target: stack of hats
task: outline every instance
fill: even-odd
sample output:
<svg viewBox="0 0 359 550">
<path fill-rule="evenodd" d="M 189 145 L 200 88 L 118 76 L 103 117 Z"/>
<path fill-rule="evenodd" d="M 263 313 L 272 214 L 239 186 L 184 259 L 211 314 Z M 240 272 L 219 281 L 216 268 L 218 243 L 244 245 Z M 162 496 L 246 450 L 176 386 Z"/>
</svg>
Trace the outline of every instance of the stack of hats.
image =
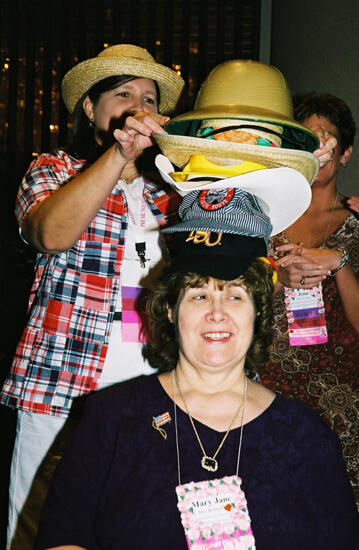
<svg viewBox="0 0 359 550">
<path fill-rule="evenodd" d="M 172 119 L 166 126 L 167 135 L 159 134 L 154 136 L 163 154 L 182 171 L 194 154 L 203 154 L 207 160 L 220 166 L 231 165 L 251 161 L 269 168 L 289 167 L 302 173 L 310 184 L 314 181 L 319 169 L 319 161 L 312 153 L 320 145 L 317 136 L 305 127 L 294 120 L 291 96 L 288 84 L 279 70 L 271 66 L 251 60 L 234 60 L 223 63 L 212 70 L 202 85 L 196 100 L 194 110 Z"/>
<path fill-rule="evenodd" d="M 223 279 L 234 279 L 245 271 L 255 257 L 267 255 L 269 237 L 285 229 L 303 214 L 310 204 L 311 196 L 310 184 L 314 181 L 319 169 L 319 161 L 312 153 L 319 145 L 318 138 L 309 130 L 294 120 L 289 88 L 283 76 L 276 68 L 254 61 L 235 60 L 226 62 L 214 68 L 201 87 L 193 111 L 174 118 L 165 127 L 168 134 L 155 134 L 155 139 L 163 154 L 156 157 L 156 164 L 163 178 L 184 197 L 179 212 L 182 222 L 164 231 L 174 234 L 172 266 L 180 271 L 191 271 Z"/>
<path fill-rule="evenodd" d="M 193 272 L 223 280 L 232 280 L 244 273 L 256 257 L 267 256 L 268 240 L 272 230 L 272 226 L 269 218 L 261 208 L 255 196 L 238 188 L 232 188 L 219 191 L 204 190 L 199 192 L 195 191 L 186 195 L 179 209 L 179 214 L 182 220 L 179 224 L 163 231 L 173 233 L 171 272 Z"/>
</svg>

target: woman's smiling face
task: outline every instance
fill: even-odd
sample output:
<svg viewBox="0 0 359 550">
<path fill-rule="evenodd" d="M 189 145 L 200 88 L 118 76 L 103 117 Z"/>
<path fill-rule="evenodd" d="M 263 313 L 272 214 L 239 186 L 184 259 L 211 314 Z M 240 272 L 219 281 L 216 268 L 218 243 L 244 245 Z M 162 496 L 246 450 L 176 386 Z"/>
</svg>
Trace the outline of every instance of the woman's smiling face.
<svg viewBox="0 0 359 550">
<path fill-rule="evenodd" d="M 89 119 L 94 121 L 96 132 L 98 134 L 107 133 L 111 126 L 111 121 L 121 118 L 125 112 L 142 112 L 157 113 L 157 94 L 154 81 L 146 78 L 136 78 L 118 85 L 115 88 L 102 93 L 96 104 L 92 103 L 88 96 L 85 99 L 83 104 L 85 112 Z"/>
<path fill-rule="evenodd" d="M 210 278 L 207 284 L 201 287 L 191 288 L 186 289 L 179 304 L 177 322 L 179 337 L 180 361 L 188 363 L 197 369 L 229 369 L 240 365 L 244 366 L 246 353 L 252 342 L 255 316 L 255 310 L 252 299 L 243 286 L 229 282 L 222 286 L 216 279 Z"/>
</svg>

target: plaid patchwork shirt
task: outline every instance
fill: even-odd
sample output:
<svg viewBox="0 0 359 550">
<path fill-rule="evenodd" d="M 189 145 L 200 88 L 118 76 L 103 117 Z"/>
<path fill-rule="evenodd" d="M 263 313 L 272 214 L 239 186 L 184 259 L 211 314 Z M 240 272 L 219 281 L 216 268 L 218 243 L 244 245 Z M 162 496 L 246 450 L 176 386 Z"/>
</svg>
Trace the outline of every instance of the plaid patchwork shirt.
<svg viewBox="0 0 359 550">
<path fill-rule="evenodd" d="M 116 185 L 86 231 L 70 249 L 57 254 L 38 254 L 35 269 L 35 276 L 30 295 L 27 324 L 16 350 L 11 370 L 1 392 L 1 402 L 8 406 L 31 412 L 66 417 L 71 407 L 73 399 L 96 389 L 107 351 L 120 284 L 120 273 L 128 220 L 127 204 L 120 185 Z M 85 161 L 77 160 L 61 150 L 51 154 L 40 155 L 30 166 L 21 184 L 16 201 L 16 216 L 20 226 L 32 206 L 60 188 L 80 170 L 84 167 Z M 160 226 L 175 221 L 180 197 L 174 192 L 168 193 L 151 182 L 144 181 L 144 197 Z"/>
</svg>

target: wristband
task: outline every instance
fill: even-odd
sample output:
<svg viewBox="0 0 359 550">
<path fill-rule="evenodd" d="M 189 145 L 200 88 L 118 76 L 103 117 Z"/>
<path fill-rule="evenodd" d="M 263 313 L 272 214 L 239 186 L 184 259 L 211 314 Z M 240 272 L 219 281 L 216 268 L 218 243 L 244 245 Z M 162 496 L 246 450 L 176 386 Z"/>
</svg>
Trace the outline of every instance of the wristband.
<svg viewBox="0 0 359 550">
<path fill-rule="evenodd" d="M 331 271 L 330 275 L 332 276 L 334 275 L 348 263 L 349 259 L 349 252 L 344 248 L 340 249 L 336 249 L 339 250 L 341 253 L 341 259 L 339 264 L 338 267 L 332 270 Z"/>
</svg>

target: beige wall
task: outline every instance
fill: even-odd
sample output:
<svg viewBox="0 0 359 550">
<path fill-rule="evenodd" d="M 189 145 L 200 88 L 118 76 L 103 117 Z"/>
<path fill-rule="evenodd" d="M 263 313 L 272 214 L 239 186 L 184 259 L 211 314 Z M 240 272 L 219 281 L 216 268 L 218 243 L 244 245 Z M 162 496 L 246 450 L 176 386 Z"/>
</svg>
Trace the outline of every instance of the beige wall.
<svg viewBox="0 0 359 550">
<path fill-rule="evenodd" d="M 287 79 L 293 94 L 314 91 L 331 93 L 343 99 L 350 107 L 357 125 L 357 133 L 359 133 L 359 1 L 355 0 L 272 0 L 271 53 L 270 63 L 280 69 Z M 340 172 L 339 187 L 345 195 L 359 194 L 359 141 L 356 137 L 352 159 L 345 170 Z"/>
</svg>

